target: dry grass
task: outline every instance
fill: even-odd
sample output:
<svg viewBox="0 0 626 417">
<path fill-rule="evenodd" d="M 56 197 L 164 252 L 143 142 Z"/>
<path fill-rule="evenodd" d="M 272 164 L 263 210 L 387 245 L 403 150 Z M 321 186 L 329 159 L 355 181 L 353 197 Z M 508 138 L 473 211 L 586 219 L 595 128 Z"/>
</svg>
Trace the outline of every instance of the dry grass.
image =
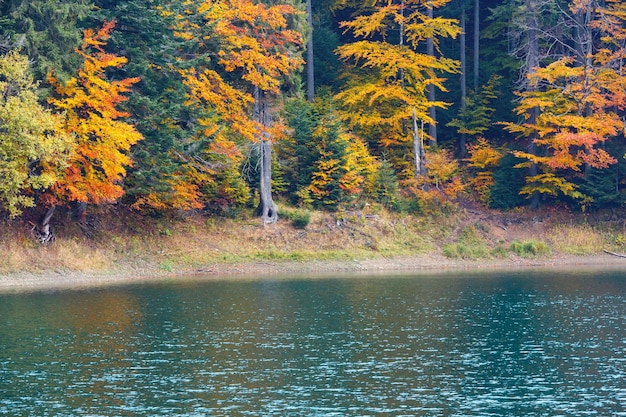
<svg viewBox="0 0 626 417">
<path fill-rule="evenodd" d="M 287 260 L 305 261 L 310 260 L 341 260 L 364 259 L 383 256 L 420 254 L 435 250 L 432 233 L 440 231 L 441 227 L 432 227 L 422 219 L 393 216 L 387 213 L 380 213 L 375 216 L 342 216 L 338 219 L 334 214 L 313 211 L 310 224 L 304 230 L 294 228 L 288 220 L 280 220 L 277 224 L 264 226 L 255 218 L 233 220 L 193 216 L 174 218 L 154 219 L 128 216 L 112 216 L 97 230 L 93 239 L 86 239 L 75 226 L 64 224 L 56 225 L 58 239 L 50 246 L 39 246 L 24 228 L 13 224 L 4 226 L 5 233 L 0 241 L 0 273 L 51 271 L 102 271 L 122 269 L 165 271 L 203 268 L 218 263 L 237 263 L 270 260 L 276 261 Z"/>
<path fill-rule="evenodd" d="M 449 250 L 481 247 L 481 252 L 471 254 L 471 258 L 492 257 L 493 249 L 505 248 L 500 237 L 492 231 L 504 231 L 498 226 L 502 220 L 482 220 L 478 222 L 463 213 L 437 218 L 402 216 L 382 211 L 374 213 L 343 214 L 339 215 L 312 211 L 310 224 L 304 230 L 294 228 L 289 220 L 281 219 L 277 224 L 263 226 L 258 218 L 231 219 L 211 218 L 195 215 L 156 219 L 141 217 L 127 213 L 109 213 L 101 216 L 102 220 L 92 240 L 85 238 L 77 227 L 69 220 L 54 225 L 58 238 L 51 246 L 41 247 L 31 237 L 26 226 L 14 223 L 4 224 L 0 233 L 0 274 L 21 272 L 64 271 L 86 272 L 132 270 L 148 274 L 157 271 L 186 271 L 209 268 L 218 264 L 239 264 L 268 261 L 289 261 L 360 260 L 385 257 L 421 255 Z M 536 236 L 526 236 L 536 231 L 525 224 L 508 228 L 508 233 L 514 229 L 527 234 L 507 236 L 508 241 L 545 240 L 553 253 L 584 254 L 598 253 L 616 239 L 617 232 L 603 231 L 588 224 L 572 224 L 548 226 Z M 506 256 L 507 249 L 503 249 L 501 256 Z M 468 237 L 470 228 L 474 233 Z"/>
<path fill-rule="evenodd" d="M 588 224 L 561 224 L 553 227 L 548 236 L 551 246 L 557 251 L 564 253 L 578 255 L 585 255 L 597 253 L 603 249 L 610 246 L 609 240 L 607 234 Z"/>
<path fill-rule="evenodd" d="M 338 222 L 334 216 L 322 213 L 313 213 L 311 222 L 305 230 L 293 228 L 288 220 L 279 220 L 278 224 L 262 226 L 257 219 L 238 221 L 226 219 L 204 223 L 200 222 L 174 225 L 171 233 L 163 238 L 164 245 L 162 254 L 167 261 L 176 265 L 187 265 L 193 267 L 214 263 L 265 260 L 310 260 L 368 258 L 384 252 L 397 251 L 402 248 L 397 244 L 398 232 L 404 235 L 411 225 L 399 224 L 379 218 L 367 219 L 344 219 Z M 403 244 L 420 253 L 426 248 L 419 234 L 412 234 L 409 239 L 401 239 Z"/>
<path fill-rule="evenodd" d="M 74 239 L 59 239 L 53 245 L 45 246 L 36 246 L 30 242 L 18 243 L 14 241 L 6 242 L 0 245 L 0 273 L 55 271 L 77 271 L 84 272 L 108 269 L 111 265 L 112 258 L 104 251 L 91 248 Z"/>
</svg>

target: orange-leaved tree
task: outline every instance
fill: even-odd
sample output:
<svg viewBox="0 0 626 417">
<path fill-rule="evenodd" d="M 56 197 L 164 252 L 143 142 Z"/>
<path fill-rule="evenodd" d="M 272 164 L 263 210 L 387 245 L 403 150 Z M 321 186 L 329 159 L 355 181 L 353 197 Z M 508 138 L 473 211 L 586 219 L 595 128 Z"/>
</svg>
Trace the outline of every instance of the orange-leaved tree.
<svg viewBox="0 0 626 417">
<path fill-rule="evenodd" d="M 521 93 L 522 100 L 516 109 L 517 115 L 526 115 L 529 108 L 540 108 L 540 113 L 532 123 L 507 124 L 507 130 L 526 136 L 537 135 L 533 142 L 541 152 L 534 153 L 518 151 L 515 155 L 528 161 L 517 166 L 526 168 L 531 164 L 536 164 L 540 171 L 537 175 L 527 177 L 526 184 L 521 193 L 529 196 L 535 193 L 556 195 L 560 193 L 576 198 L 584 198 L 572 181 L 575 176 L 583 174 L 586 166 L 597 168 L 605 168 L 617 161 L 600 146 L 604 141 L 617 135 L 623 125 L 622 120 L 612 111 L 606 95 L 602 88 L 597 82 L 598 70 L 572 65 L 572 59 L 564 58 L 543 68 L 538 68 L 529 75 L 530 81 L 543 86 L 535 90 Z M 588 85 L 595 86 L 589 90 Z"/>
<path fill-rule="evenodd" d="M 196 133 L 190 138 L 183 156 L 189 169 L 188 181 L 196 185 L 202 193 L 204 202 L 214 207 L 217 212 L 223 212 L 233 203 L 245 203 L 249 197 L 249 190 L 239 174 L 239 168 L 244 158 L 238 138 L 250 138 L 256 127 L 246 111 L 253 101 L 251 96 L 226 83 L 218 72 L 208 68 L 200 69 L 191 68 L 179 71 L 188 90 L 188 99 L 186 104 L 198 112 Z"/>
<path fill-rule="evenodd" d="M 276 99 L 286 79 L 302 65 L 301 53 L 302 35 L 291 26 L 300 14 L 292 5 L 284 3 L 268 5 L 258 1 L 246 0 L 204 0 L 190 3 L 193 7 L 181 16 L 180 36 L 195 43 L 194 51 L 217 55 L 217 60 L 182 73 L 190 90 L 190 99 L 205 104 L 212 112 L 212 117 L 203 120 L 207 135 L 214 135 L 219 148 L 233 148 L 232 142 L 237 136 L 258 145 L 260 174 L 260 196 L 259 211 L 265 223 L 276 222 L 277 211 L 271 195 L 271 173 L 272 143 L 283 135 L 284 126 L 274 120 Z M 189 22 L 190 16 L 201 20 L 193 23 Z"/>
<path fill-rule="evenodd" d="M 603 68 L 600 77 L 606 91 L 610 92 L 611 100 L 617 108 L 623 111 L 626 106 L 626 3 L 621 0 L 607 0 L 602 3 L 602 7 L 597 8 L 596 18 L 590 23 L 591 27 L 602 34 L 601 43 L 598 47 L 594 57 L 597 65 Z"/>
<path fill-rule="evenodd" d="M 76 76 L 63 83 L 51 76 L 50 80 L 58 96 L 49 100 L 52 105 L 65 113 L 65 129 L 75 136 L 76 145 L 63 178 L 55 184 L 52 199 L 56 202 L 66 201 L 99 204 L 113 202 L 124 194 L 122 183 L 127 167 L 131 165 L 130 149 L 133 144 L 142 139 L 141 135 L 132 124 L 125 120 L 130 115 L 117 107 L 128 99 L 125 95 L 139 79 L 134 77 L 120 80 L 108 80 L 106 74 L 107 68 L 120 68 L 127 62 L 126 58 L 106 52 L 104 48 L 114 26 L 115 22 L 105 22 L 101 29 L 96 31 L 89 29 L 85 30 L 83 45 L 76 51 L 84 61 Z"/>
<path fill-rule="evenodd" d="M 626 37 L 623 25 L 626 20 L 626 10 L 622 2 L 606 1 L 606 7 L 600 8 L 593 0 L 576 0 L 570 4 L 571 14 L 584 16 L 584 33 L 588 33 L 589 41 L 584 43 L 585 50 L 572 49 L 572 55 L 561 58 L 544 67 L 535 68 L 528 76 L 530 85 L 534 87 L 520 94 L 521 101 L 516 110 L 519 115 L 529 115 L 529 109 L 540 109 L 536 118 L 527 118 L 523 124 L 507 124 L 508 130 L 526 137 L 534 137 L 533 141 L 539 152 L 516 152 L 517 157 L 527 159 L 519 167 L 536 165 L 541 171 L 526 178 L 527 183 L 520 193 L 530 195 L 537 193 L 553 195 L 563 194 L 585 201 L 590 199 L 578 190 L 575 181 L 576 177 L 583 176 L 588 168 L 604 169 L 617 160 L 608 153 L 601 144 L 623 133 L 624 122 L 618 113 L 626 108 L 624 61 L 626 55 L 623 43 Z M 600 43 L 593 41 L 594 34 L 600 39 Z"/>
</svg>

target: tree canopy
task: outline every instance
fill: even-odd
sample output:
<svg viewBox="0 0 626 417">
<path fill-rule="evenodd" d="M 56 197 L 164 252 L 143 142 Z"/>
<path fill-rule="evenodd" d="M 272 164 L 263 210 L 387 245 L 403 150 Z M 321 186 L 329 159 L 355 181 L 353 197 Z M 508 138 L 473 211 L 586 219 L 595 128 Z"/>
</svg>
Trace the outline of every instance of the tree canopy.
<svg viewBox="0 0 626 417">
<path fill-rule="evenodd" d="M 625 155 L 624 137 L 626 114 L 626 6 L 620 0 L 511 0 L 472 2 L 457 0 L 373 0 L 365 2 L 314 0 L 39 0 L 27 2 L 15 0 L 0 3 L 0 173 L 0 211 L 14 218 L 30 207 L 82 203 L 105 205 L 114 203 L 151 214 L 173 210 L 203 210 L 212 215 L 225 215 L 256 206 L 265 222 L 277 221 L 275 198 L 296 205 L 334 211 L 356 204 L 380 203 L 397 210 L 406 207 L 437 210 L 438 204 L 452 204 L 461 194 L 489 207 L 508 208 L 525 204 L 566 204 L 582 209 L 622 204 L 626 178 L 618 168 Z M 501 191 L 515 179 L 515 190 L 505 203 Z M 474 89 L 466 88 L 466 69 L 473 68 Z M 435 137 L 425 126 L 439 126 Z M 305 60 L 309 60 L 311 73 L 305 74 Z"/>
</svg>

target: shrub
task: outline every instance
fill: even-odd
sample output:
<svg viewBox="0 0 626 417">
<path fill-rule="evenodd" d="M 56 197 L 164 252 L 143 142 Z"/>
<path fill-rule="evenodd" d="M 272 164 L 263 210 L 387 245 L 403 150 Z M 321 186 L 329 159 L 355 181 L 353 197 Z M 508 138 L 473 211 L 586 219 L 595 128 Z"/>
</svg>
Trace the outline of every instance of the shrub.
<svg viewBox="0 0 626 417">
<path fill-rule="evenodd" d="M 306 210 L 285 210 L 281 212 L 281 216 L 288 220 L 290 220 L 293 227 L 297 229 L 305 229 L 309 224 L 311 220 L 311 213 Z"/>
<path fill-rule="evenodd" d="M 310 212 L 306 211 L 296 211 L 293 219 L 292 220 L 292 224 L 294 228 L 298 229 L 302 229 L 306 228 L 309 224 L 311 219 L 311 215 Z"/>
<path fill-rule="evenodd" d="M 499 244 L 494 248 L 492 249 L 491 254 L 493 257 L 500 258 L 505 258 L 508 256 L 508 252 L 507 247 L 502 245 L 503 244 Z"/>
<path fill-rule="evenodd" d="M 462 242 L 458 242 L 456 243 L 448 244 L 442 248 L 443 255 L 449 258 L 472 259 L 477 259 L 487 257 L 489 256 L 489 252 L 484 245 L 475 245 Z"/>
<path fill-rule="evenodd" d="M 550 254 L 550 249 L 548 245 L 544 242 L 532 240 L 521 242 L 513 241 L 510 245 L 510 250 L 516 254 L 522 257 L 528 257 L 545 256 Z"/>
</svg>

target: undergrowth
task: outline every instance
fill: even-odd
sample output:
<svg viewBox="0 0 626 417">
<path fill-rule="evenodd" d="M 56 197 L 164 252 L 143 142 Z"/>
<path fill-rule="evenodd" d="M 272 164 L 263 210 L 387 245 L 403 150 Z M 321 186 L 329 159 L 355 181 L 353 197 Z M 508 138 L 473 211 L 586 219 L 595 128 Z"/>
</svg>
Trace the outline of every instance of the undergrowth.
<svg viewBox="0 0 626 417">
<path fill-rule="evenodd" d="M 414 256 L 440 253 L 451 258 L 476 260 L 494 258 L 505 258 L 513 254 L 522 257 L 545 257 L 552 253 L 591 254 L 610 248 L 617 251 L 626 250 L 626 230 L 572 223 L 553 225 L 532 237 L 525 236 L 507 241 L 497 237 L 497 222 L 469 221 L 463 212 L 433 217 L 401 215 L 378 209 L 373 213 L 341 214 L 293 209 L 274 225 L 262 225 L 259 219 L 251 216 L 237 219 L 208 217 L 198 214 L 155 217 L 142 217 L 132 213 L 100 213 L 100 225 L 88 239 L 69 217 L 58 216 L 53 227 L 58 239 L 48 247 L 37 244 L 30 234 L 28 225 L 15 222 L 0 223 L 0 274 L 59 271 L 138 271 L 142 273 L 187 271 L 201 269 L 218 264 L 238 264 L 269 261 L 275 262 L 344 261 L 400 256 Z"/>
<path fill-rule="evenodd" d="M 451 258 L 468 259 L 476 259 L 485 258 L 490 256 L 490 251 L 484 238 L 476 226 L 472 225 L 464 227 L 455 242 L 446 245 L 441 248 L 444 256 Z"/>
<path fill-rule="evenodd" d="M 510 247 L 510 251 L 522 257 L 534 257 L 547 256 L 551 253 L 551 249 L 545 242 L 532 240 L 519 242 L 515 241 L 511 242 Z"/>
<path fill-rule="evenodd" d="M 555 249 L 561 252 L 576 255 L 584 255 L 597 253 L 599 249 L 611 246 L 611 239 L 610 234 L 606 232 L 602 232 L 596 227 L 584 223 L 579 225 L 573 224 L 561 224 L 554 227 L 550 234 L 550 238 Z"/>
</svg>

